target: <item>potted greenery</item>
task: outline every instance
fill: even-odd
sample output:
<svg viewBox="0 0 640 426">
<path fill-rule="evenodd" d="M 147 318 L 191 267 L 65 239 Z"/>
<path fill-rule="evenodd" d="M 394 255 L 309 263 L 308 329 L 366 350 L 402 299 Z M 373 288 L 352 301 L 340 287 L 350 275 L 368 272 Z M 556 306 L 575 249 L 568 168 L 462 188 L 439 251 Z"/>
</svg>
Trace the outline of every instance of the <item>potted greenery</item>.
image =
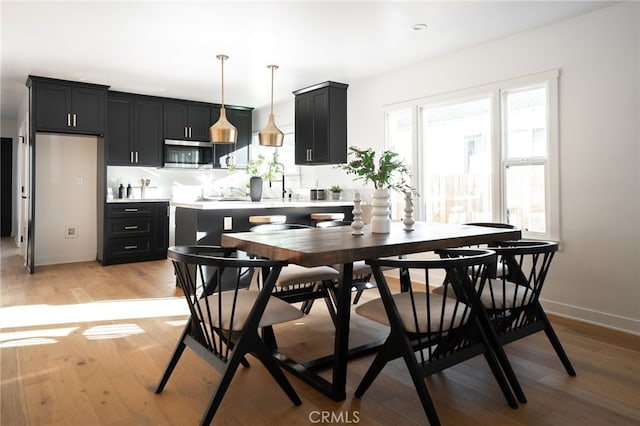
<svg viewBox="0 0 640 426">
<path fill-rule="evenodd" d="M 334 185 L 329 188 L 329 192 L 331 193 L 331 199 L 334 200 L 339 200 L 341 192 L 343 191 L 341 187 L 338 185 Z"/>
<path fill-rule="evenodd" d="M 355 179 L 373 183 L 374 187 L 372 210 L 371 228 L 373 233 L 390 233 L 389 200 L 389 190 L 396 190 L 406 194 L 416 192 L 408 183 L 411 175 L 408 168 L 395 152 L 386 150 L 381 153 L 380 158 L 376 160 L 376 153 L 372 148 L 364 149 L 350 146 L 348 155 L 353 158 L 349 163 L 336 166 L 355 176 Z"/>
<path fill-rule="evenodd" d="M 245 172 L 251 176 L 249 182 L 249 188 L 251 201 L 257 202 L 261 200 L 262 195 L 263 181 L 265 179 L 270 182 L 274 180 L 278 174 L 283 173 L 278 158 L 278 152 L 274 152 L 271 160 L 267 162 L 265 155 L 259 154 L 255 160 L 248 161 L 245 167 Z M 230 167 L 230 171 L 235 171 L 235 168 Z"/>
</svg>

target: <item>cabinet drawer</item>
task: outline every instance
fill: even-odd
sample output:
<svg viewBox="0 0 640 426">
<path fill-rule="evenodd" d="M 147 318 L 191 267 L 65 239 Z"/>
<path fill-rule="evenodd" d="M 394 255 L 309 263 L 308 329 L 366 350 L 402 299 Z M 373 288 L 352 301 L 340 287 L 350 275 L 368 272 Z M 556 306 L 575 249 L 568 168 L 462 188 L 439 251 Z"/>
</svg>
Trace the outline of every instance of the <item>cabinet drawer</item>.
<svg viewBox="0 0 640 426">
<path fill-rule="evenodd" d="M 110 219 L 107 222 L 107 234 L 109 238 L 117 238 L 138 236 L 151 234 L 152 230 L 152 217 L 144 217 L 140 218 L 134 217 L 132 218 Z"/>
<path fill-rule="evenodd" d="M 119 258 L 149 255 L 151 251 L 151 237 L 145 238 L 127 238 L 111 240 L 107 242 L 107 256 L 110 258 Z"/>
<path fill-rule="evenodd" d="M 154 203 L 124 203 L 122 204 L 118 203 L 116 204 L 111 204 L 107 205 L 107 217 L 110 218 L 133 217 L 152 216 L 153 214 Z"/>
</svg>

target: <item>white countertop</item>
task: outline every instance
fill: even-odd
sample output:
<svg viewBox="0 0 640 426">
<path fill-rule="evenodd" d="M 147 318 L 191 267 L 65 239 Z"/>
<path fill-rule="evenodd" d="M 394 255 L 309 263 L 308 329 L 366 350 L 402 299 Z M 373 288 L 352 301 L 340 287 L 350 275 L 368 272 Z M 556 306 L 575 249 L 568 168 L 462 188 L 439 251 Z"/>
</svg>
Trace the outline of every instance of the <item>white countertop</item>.
<svg viewBox="0 0 640 426">
<path fill-rule="evenodd" d="M 122 199 L 116 199 L 108 200 L 105 202 L 110 203 L 129 203 L 150 202 L 168 202 L 171 200 L 167 198 L 143 198 L 145 199 L 139 198 L 124 198 Z"/>
<path fill-rule="evenodd" d="M 352 206 L 354 202 L 346 200 L 333 201 L 329 200 L 296 200 L 292 201 L 274 200 L 267 199 L 259 202 L 243 201 L 204 201 L 182 202 L 171 202 L 171 206 L 196 209 L 209 210 L 238 209 L 260 209 L 269 208 L 292 207 L 321 207 L 344 206 Z"/>
</svg>

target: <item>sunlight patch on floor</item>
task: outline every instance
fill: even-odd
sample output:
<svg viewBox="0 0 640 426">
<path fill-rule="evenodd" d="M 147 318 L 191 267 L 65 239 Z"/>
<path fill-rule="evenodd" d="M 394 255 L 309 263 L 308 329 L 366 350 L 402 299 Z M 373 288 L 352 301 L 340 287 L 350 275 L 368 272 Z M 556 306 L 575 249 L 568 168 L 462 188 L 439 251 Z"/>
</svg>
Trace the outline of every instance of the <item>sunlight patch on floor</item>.
<svg viewBox="0 0 640 426">
<path fill-rule="evenodd" d="M 104 325 L 92 327 L 84 331 L 82 334 L 90 340 L 107 339 L 120 338 L 138 334 L 142 334 L 146 331 L 136 324 L 107 324 L 109 325 Z"/>
<path fill-rule="evenodd" d="M 69 327 L 67 328 L 48 329 L 11 332 L 0 332 L 0 348 L 19 347 L 37 345 L 50 344 L 57 343 L 59 340 L 54 338 L 67 336 L 79 328 L 77 327 Z"/>
<path fill-rule="evenodd" d="M 183 298 L 179 297 L 172 298 L 139 299 L 123 300 L 114 300 L 62 305 L 25 305 L 0 308 L 0 329 L 52 325 L 59 324 L 146 318 L 189 315 L 189 311 Z"/>
</svg>

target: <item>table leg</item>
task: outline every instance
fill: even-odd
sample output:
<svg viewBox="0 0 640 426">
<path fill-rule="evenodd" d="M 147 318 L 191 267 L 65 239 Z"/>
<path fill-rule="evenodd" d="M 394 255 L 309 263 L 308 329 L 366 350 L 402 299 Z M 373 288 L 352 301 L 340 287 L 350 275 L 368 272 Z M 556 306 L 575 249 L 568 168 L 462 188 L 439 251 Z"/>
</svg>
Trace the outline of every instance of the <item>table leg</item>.
<svg viewBox="0 0 640 426">
<path fill-rule="evenodd" d="M 342 266 L 340 286 L 339 284 L 337 291 L 337 304 L 336 308 L 337 320 L 334 347 L 334 356 L 332 389 L 335 401 L 340 401 L 346 399 L 346 387 L 347 367 L 349 347 L 349 332 L 351 301 L 351 291 L 353 276 L 353 263 L 347 263 Z"/>
</svg>

